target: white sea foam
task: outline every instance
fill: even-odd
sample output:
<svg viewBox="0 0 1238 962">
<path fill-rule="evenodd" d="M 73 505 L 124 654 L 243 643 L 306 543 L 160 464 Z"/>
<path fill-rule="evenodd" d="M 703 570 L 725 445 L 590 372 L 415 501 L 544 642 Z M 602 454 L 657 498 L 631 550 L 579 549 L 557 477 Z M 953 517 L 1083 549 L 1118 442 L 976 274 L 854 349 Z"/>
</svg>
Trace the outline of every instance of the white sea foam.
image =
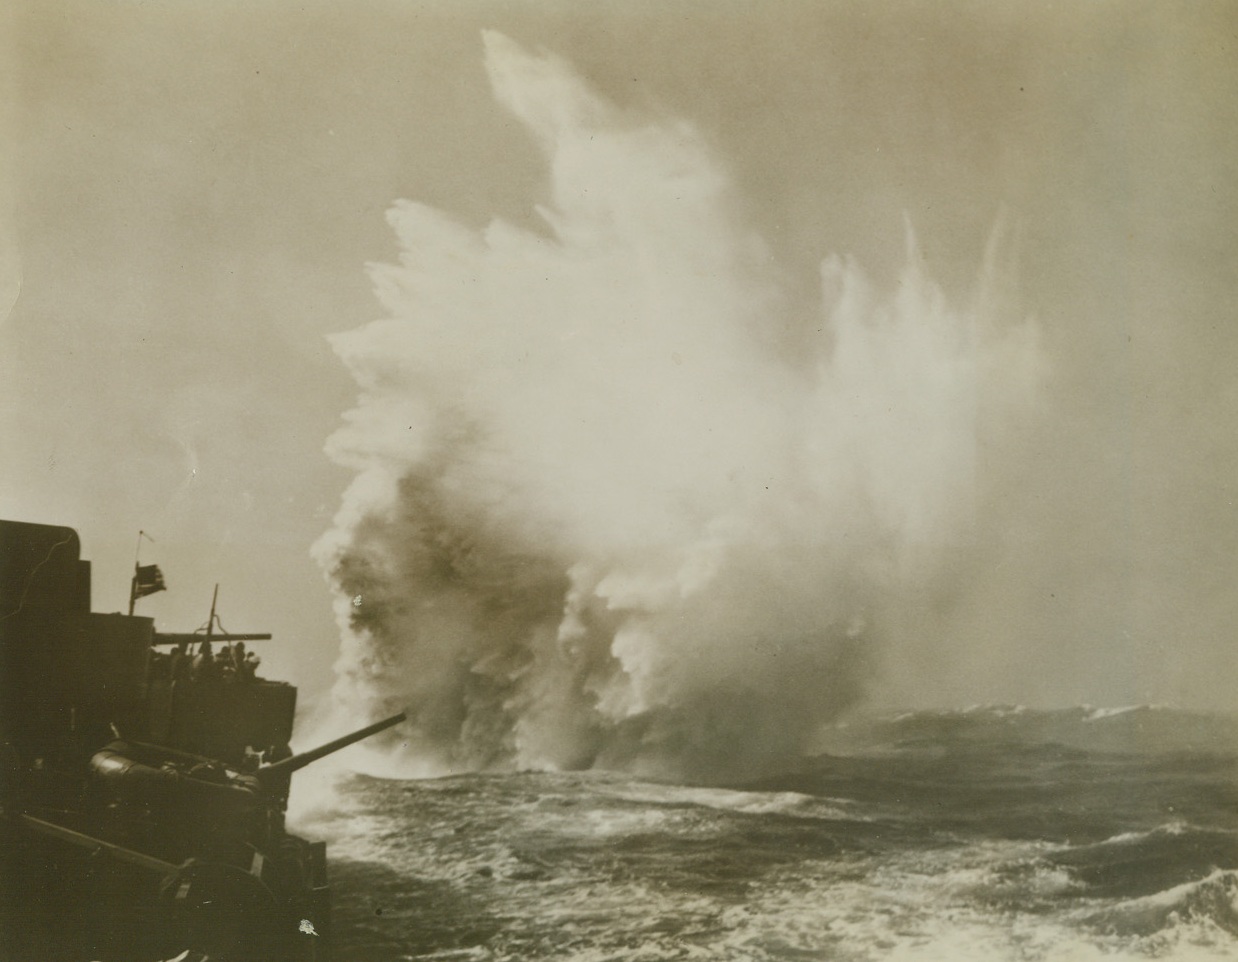
<svg viewBox="0 0 1238 962">
<path fill-rule="evenodd" d="M 658 804 L 691 805 L 727 811 L 755 814 L 786 814 L 809 818 L 863 821 L 872 818 L 853 800 L 808 795 L 796 792 L 756 792 L 633 783 L 626 787 L 610 789 L 609 794 L 633 801 Z"/>
<path fill-rule="evenodd" d="M 1086 714 L 1084 720 L 1091 722 L 1100 721 L 1142 711 L 1149 711 L 1162 710 L 1166 706 L 1150 704 L 1140 704 L 1124 706 L 1095 708 L 1088 706 L 1082 706 Z"/>
<path fill-rule="evenodd" d="M 839 880 L 838 866 L 822 865 L 816 884 L 791 884 L 785 879 L 761 888 L 743 907 L 726 913 L 728 957 L 769 960 L 810 957 L 915 962 L 1102 962 L 1158 958 L 1180 962 L 1229 959 L 1238 947 L 1231 932 L 1204 914 L 1169 918 L 1164 909 L 1179 904 L 1202 883 L 1179 887 L 1143 901 L 1158 908 L 1164 923 L 1143 934 L 1086 925 L 1086 910 L 1073 909 L 1068 896 L 1081 890 L 1068 874 L 1037 859 L 1038 844 L 998 843 L 938 854 L 899 856 L 861 881 Z"/>
<path fill-rule="evenodd" d="M 1101 845 L 1126 845 L 1138 843 L 1159 836 L 1179 836 L 1190 830 L 1192 826 L 1182 820 L 1177 820 L 1143 831 L 1134 831 L 1121 833 L 1094 844 Z"/>
</svg>

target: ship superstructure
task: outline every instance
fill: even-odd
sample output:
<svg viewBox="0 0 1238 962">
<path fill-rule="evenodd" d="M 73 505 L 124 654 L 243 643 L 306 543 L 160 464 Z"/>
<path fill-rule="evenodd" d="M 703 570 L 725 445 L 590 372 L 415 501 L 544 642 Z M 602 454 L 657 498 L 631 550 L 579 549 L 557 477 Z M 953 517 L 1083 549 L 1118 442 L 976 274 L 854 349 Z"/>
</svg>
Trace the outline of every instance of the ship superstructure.
<svg viewBox="0 0 1238 962">
<path fill-rule="evenodd" d="M 71 528 L 0 520 L 0 859 L 0 957 L 140 962 L 192 954 L 221 962 L 272 962 L 329 957 L 330 902 L 324 845 L 286 832 L 284 818 L 293 771 L 404 719 L 397 715 L 300 756 L 290 752 L 298 689 L 288 683 L 260 678 L 247 644 L 270 636 L 217 633 L 214 609 L 203 632 L 161 635 L 147 617 L 91 612 L 91 563 L 82 559 L 79 537 Z"/>
</svg>

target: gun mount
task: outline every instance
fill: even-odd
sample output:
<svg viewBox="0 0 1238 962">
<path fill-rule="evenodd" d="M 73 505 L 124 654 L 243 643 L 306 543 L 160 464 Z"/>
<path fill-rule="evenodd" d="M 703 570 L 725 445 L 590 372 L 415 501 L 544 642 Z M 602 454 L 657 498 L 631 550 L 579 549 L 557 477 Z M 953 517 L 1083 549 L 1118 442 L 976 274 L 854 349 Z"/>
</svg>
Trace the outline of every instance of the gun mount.
<svg viewBox="0 0 1238 962">
<path fill-rule="evenodd" d="M 151 618 L 90 612 L 90 564 L 80 559 L 79 536 L 69 528 L 0 521 L 0 958 L 152 962 L 192 951 L 221 962 L 320 962 L 328 957 L 330 924 L 325 845 L 287 833 L 284 819 L 293 772 L 404 720 L 401 713 L 300 754 L 290 752 L 297 688 L 259 677 L 242 643 L 270 639 L 270 635 L 213 633 L 214 612 L 205 634 L 156 634 Z"/>
</svg>

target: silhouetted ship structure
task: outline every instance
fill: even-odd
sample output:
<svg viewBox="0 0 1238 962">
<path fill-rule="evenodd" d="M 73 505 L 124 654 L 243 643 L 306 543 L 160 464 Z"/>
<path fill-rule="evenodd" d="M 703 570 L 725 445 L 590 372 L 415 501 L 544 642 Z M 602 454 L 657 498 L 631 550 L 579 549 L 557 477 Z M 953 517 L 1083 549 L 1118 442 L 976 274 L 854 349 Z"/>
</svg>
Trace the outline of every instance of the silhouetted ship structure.
<svg viewBox="0 0 1238 962">
<path fill-rule="evenodd" d="M 287 833 L 284 819 L 293 771 L 404 719 L 400 714 L 298 756 L 290 752 L 297 689 L 288 683 L 258 678 L 242 643 L 270 636 L 214 634 L 215 612 L 202 633 L 169 635 L 155 632 L 150 617 L 91 612 L 90 563 L 81 559 L 79 536 L 71 528 L 0 520 L 0 911 L 0 959 L 147 962 L 178 957 L 235 962 L 328 959 L 331 925 L 324 845 Z M 137 568 L 131 600 L 164 587 L 157 567 Z"/>
</svg>

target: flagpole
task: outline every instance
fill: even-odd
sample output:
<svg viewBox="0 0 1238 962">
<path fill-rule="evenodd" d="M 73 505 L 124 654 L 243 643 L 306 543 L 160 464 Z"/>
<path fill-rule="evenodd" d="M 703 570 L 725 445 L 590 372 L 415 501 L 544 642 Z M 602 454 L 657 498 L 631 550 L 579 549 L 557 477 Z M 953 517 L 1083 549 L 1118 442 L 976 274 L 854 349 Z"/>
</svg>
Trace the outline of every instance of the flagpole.
<svg viewBox="0 0 1238 962">
<path fill-rule="evenodd" d="M 140 560 L 140 553 L 141 541 L 144 533 L 140 528 L 137 538 L 135 549 L 135 561 L 134 574 L 131 582 L 128 611 L 128 615 L 133 617 L 137 595 L 138 571 Z"/>
</svg>

